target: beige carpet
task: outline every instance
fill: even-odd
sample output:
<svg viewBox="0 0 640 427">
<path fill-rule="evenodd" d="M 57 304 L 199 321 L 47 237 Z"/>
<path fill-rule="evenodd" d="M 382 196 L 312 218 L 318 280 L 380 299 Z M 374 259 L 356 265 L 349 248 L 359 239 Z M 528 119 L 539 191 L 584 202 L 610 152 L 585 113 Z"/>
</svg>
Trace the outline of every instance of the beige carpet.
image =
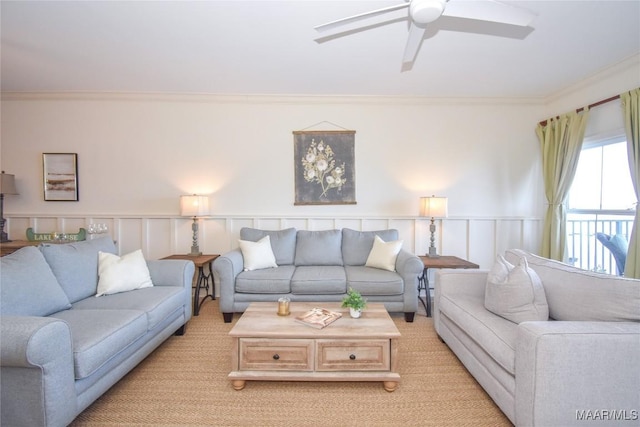
<svg viewBox="0 0 640 427">
<path fill-rule="evenodd" d="M 419 314 L 413 323 L 406 323 L 401 315 L 393 318 L 401 333 L 400 364 L 401 384 L 395 392 L 388 394 L 378 382 L 345 383 L 332 382 L 248 382 L 244 390 L 234 391 L 228 380 L 231 341 L 227 334 L 233 324 L 224 324 L 216 301 L 208 300 L 203 306 L 199 315 L 189 322 L 186 335 L 171 337 L 143 362 L 78 417 L 72 426 L 129 426 L 133 425 L 172 426 L 372 426 L 406 425 L 411 426 L 510 426 L 508 420 L 448 348 L 436 336 L 431 319 Z"/>
</svg>

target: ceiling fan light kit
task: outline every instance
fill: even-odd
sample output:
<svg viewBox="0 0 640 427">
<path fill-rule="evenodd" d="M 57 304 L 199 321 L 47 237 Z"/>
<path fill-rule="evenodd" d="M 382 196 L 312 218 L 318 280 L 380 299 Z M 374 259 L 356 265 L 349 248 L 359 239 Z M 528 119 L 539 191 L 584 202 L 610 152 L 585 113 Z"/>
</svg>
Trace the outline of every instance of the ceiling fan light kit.
<svg viewBox="0 0 640 427">
<path fill-rule="evenodd" d="M 411 19 L 417 24 L 425 25 L 435 21 L 443 14 L 447 0 L 414 0 L 410 2 L 409 11 Z"/>
<path fill-rule="evenodd" d="M 354 32 L 353 24 L 359 21 L 382 16 L 394 11 L 407 8 L 408 10 L 406 18 L 409 22 L 409 32 L 403 58 L 402 70 L 406 71 L 411 69 L 423 41 L 427 25 L 433 23 L 442 16 L 479 21 L 485 21 L 500 24 L 527 27 L 536 18 L 536 14 L 524 8 L 492 0 L 476 0 L 472 1 L 456 0 L 410 0 L 400 4 L 362 13 L 333 21 L 314 27 L 317 31 L 324 34 L 315 40 L 319 42 L 330 40 L 340 34 L 347 35 Z M 362 29 L 367 28 L 366 23 Z"/>
</svg>

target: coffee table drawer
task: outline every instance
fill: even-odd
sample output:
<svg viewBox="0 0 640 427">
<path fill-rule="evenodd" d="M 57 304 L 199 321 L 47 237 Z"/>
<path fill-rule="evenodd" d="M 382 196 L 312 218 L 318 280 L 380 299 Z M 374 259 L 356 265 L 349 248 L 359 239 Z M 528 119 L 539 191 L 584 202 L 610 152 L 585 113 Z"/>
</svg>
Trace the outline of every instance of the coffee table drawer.
<svg viewBox="0 0 640 427">
<path fill-rule="evenodd" d="M 240 354 L 239 367 L 240 370 L 283 370 L 312 371 L 314 358 L 314 341 L 301 339 L 270 339 L 248 338 L 241 338 L 239 342 L 239 350 Z"/>
<path fill-rule="evenodd" d="M 322 340 L 317 340 L 317 371 L 386 371 L 390 370 L 390 340 L 386 339 L 374 340 Z"/>
</svg>

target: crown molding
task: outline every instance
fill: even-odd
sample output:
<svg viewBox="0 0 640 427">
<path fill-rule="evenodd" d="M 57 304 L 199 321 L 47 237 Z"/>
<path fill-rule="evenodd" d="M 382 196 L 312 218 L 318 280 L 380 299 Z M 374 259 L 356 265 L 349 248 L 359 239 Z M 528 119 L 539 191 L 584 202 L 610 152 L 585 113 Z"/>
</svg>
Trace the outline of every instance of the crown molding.
<svg viewBox="0 0 640 427">
<path fill-rule="evenodd" d="M 640 54 L 634 54 L 617 63 L 603 69 L 570 86 L 563 89 L 547 97 L 544 104 L 550 104 L 579 92 L 587 90 L 598 82 L 615 76 L 625 72 L 630 69 L 636 69 L 640 82 Z M 627 90 L 634 89 L 632 88 L 627 88 Z M 622 88 L 621 92 L 625 90 Z"/>
<path fill-rule="evenodd" d="M 199 103 L 267 104 L 303 104 L 307 105 L 340 104 L 383 105 L 544 105 L 544 98 L 469 98 L 459 97 L 443 98 L 395 96 L 333 95 L 298 95 L 240 94 L 172 93 L 122 92 L 52 92 L 1 92 L 0 97 L 1 101 L 77 101 L 160 102 Z"/>
</svg>

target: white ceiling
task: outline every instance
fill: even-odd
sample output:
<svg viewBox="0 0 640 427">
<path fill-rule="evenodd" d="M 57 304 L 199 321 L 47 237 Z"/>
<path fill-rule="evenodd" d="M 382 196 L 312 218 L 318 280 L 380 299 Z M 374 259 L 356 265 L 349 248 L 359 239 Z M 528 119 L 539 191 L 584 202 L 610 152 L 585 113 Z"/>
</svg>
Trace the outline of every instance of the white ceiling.
<svg viewBox="0 0 640 427">
<path fill-rule="evenodd" d="M 340 18 L 395 4 L 404 0 L 330 1 L 295 0 L 285 1 L 77 1 L 1 1 L 1 91 L 70 91 L 153 92 L 227 94 L 383 95 L 442 97 L 548 97 L 640 52 L 640 0 L 612 1 L 503 1 L 532 10 L 539 15 L 528 29 L 441 17 L 431 28 L 436 34 L 424 40 L 412 70 L 401 72 L 401 63 L 407 32 L 407 22 L 399 20 L 320 43 L 313 40 L 319 35 L 312 27 Z M 507 34 L 511 37 L 499 37 L 490 33 Z M 451 31 L 457 28 L 475 32 Z"/>
</svg>

